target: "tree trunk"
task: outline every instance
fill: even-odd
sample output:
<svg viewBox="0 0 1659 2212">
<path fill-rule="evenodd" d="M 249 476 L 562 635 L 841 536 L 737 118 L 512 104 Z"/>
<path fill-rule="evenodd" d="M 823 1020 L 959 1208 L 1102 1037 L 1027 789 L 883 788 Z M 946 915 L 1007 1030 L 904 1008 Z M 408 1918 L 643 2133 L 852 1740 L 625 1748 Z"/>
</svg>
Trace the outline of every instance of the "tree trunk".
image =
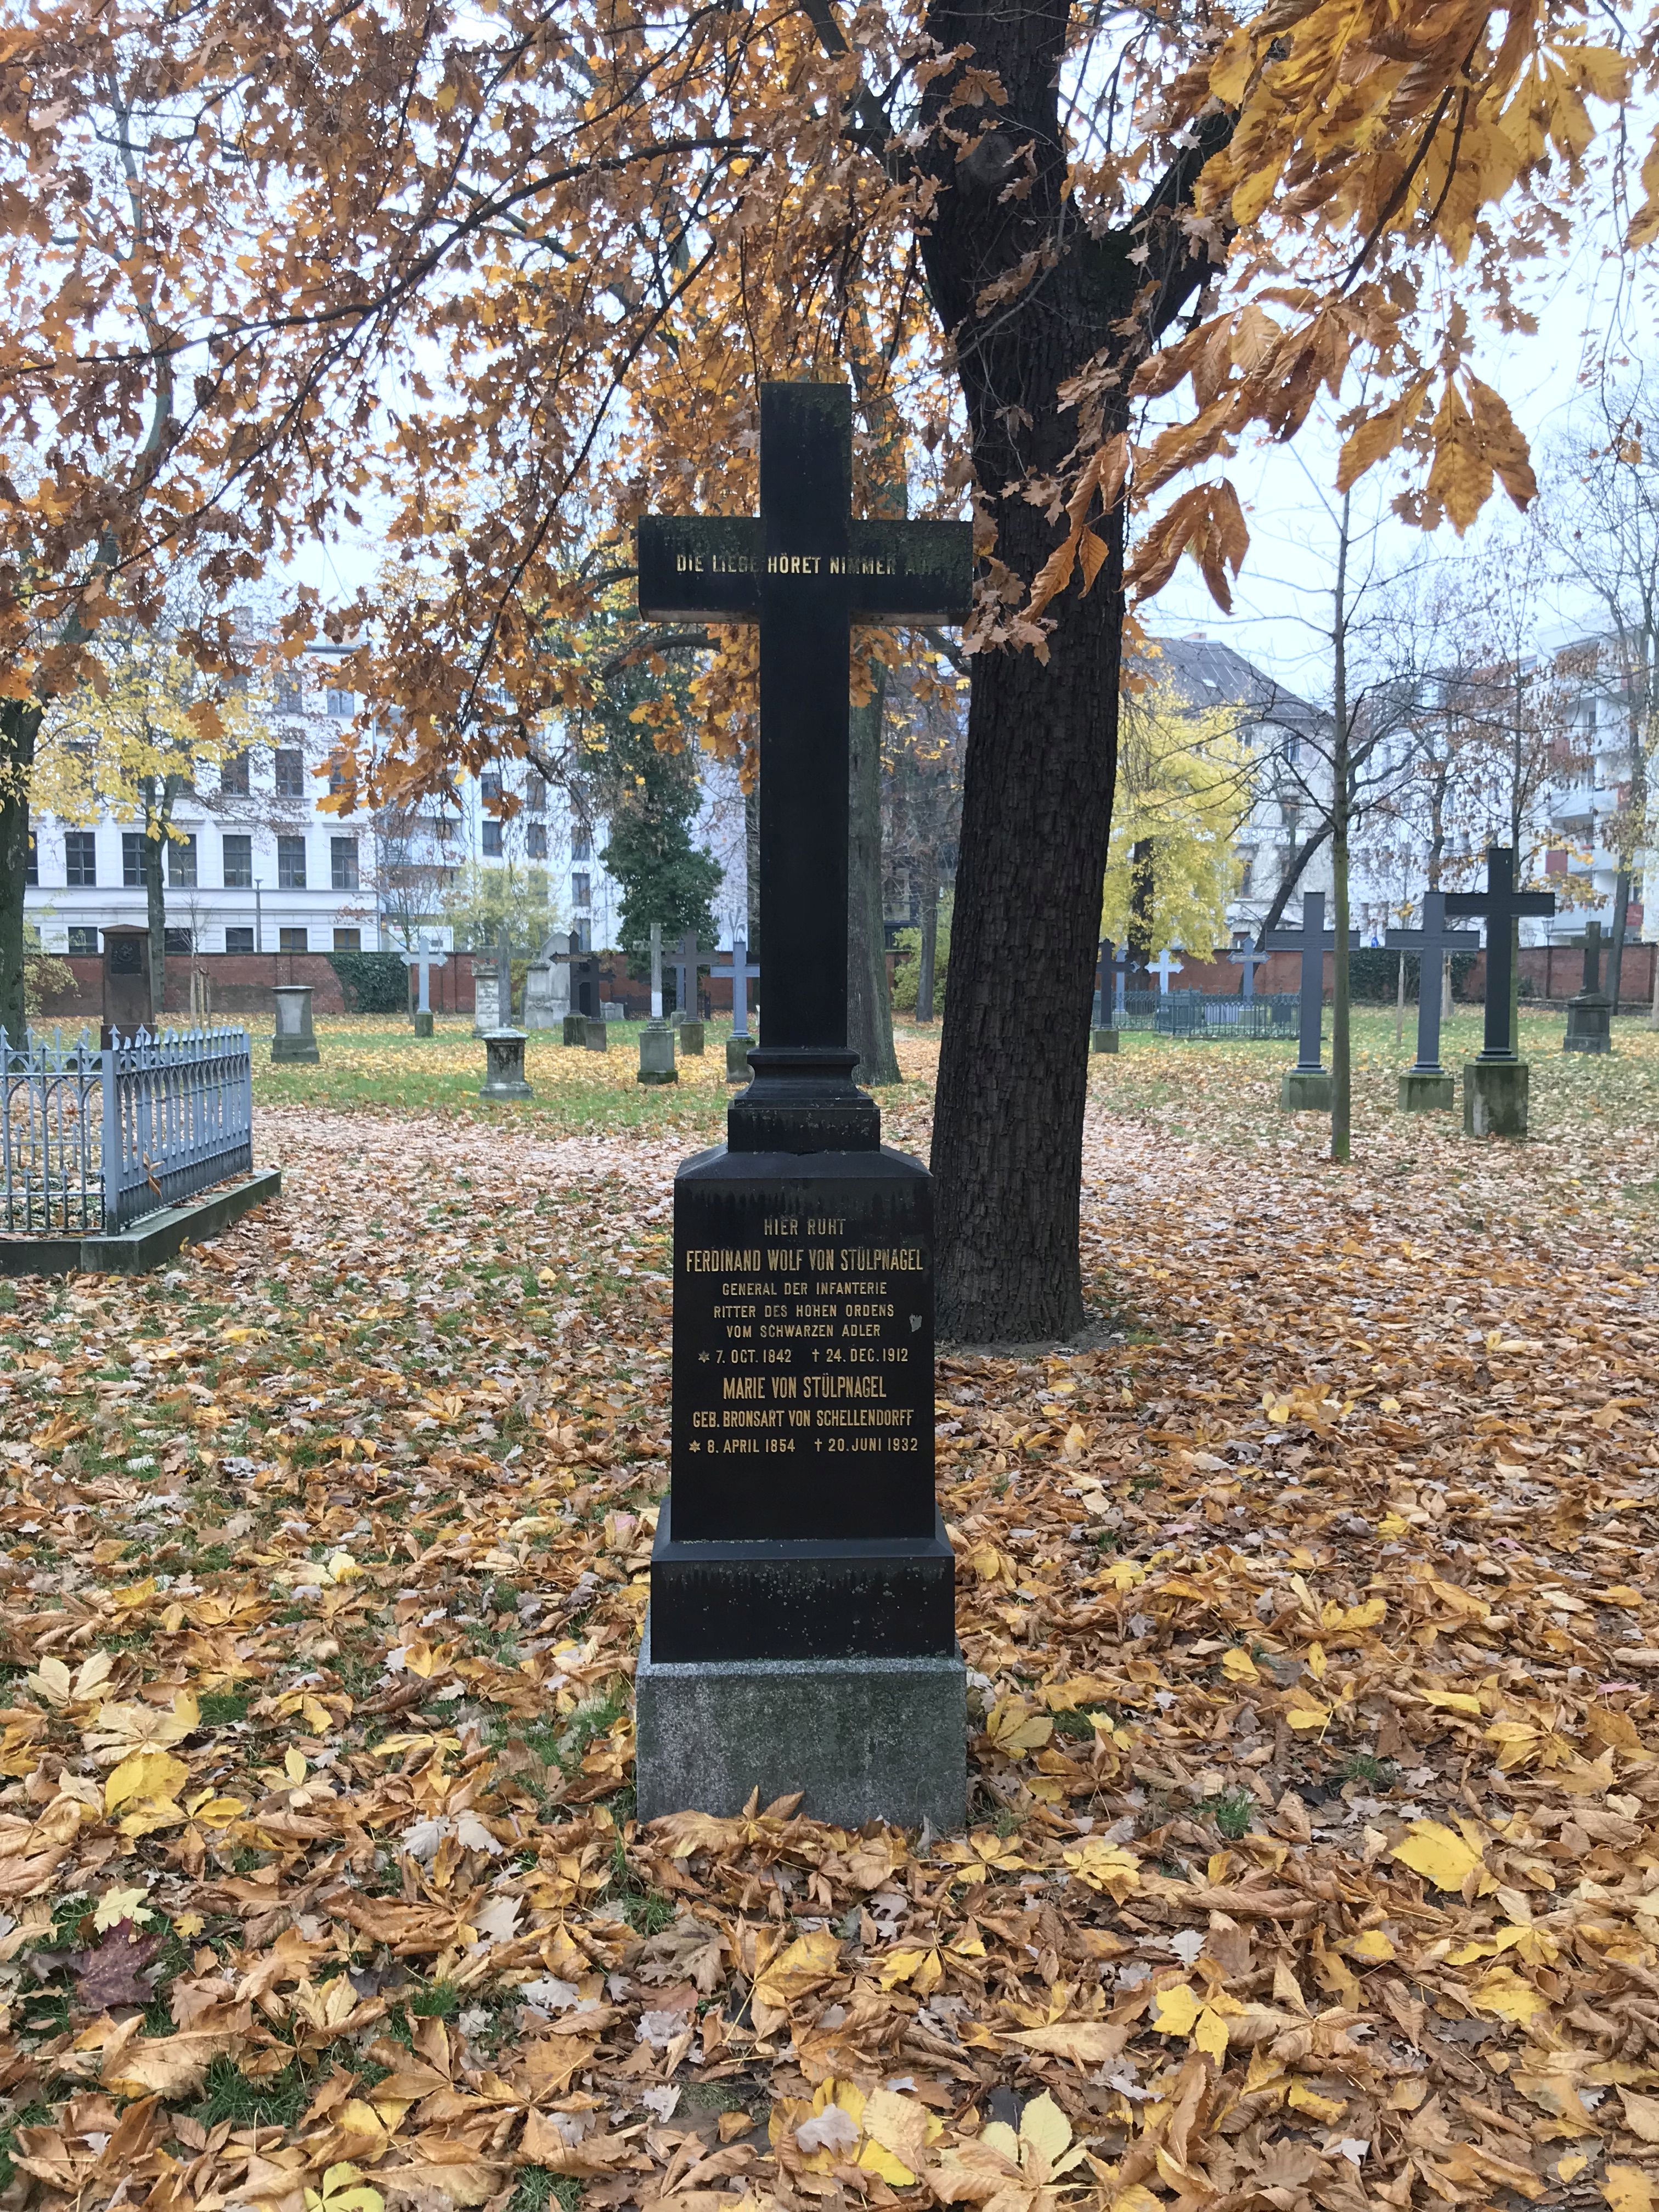
<svg viewBox="0 0 1659 2212">
<path fill-rule="evenodd" d="M 1331 1158 L 1345 1164 L 1351 1158 L 1352 1117 L 1352 1076 L 1349 937 L 1351 756 L 1346 681 L 1346 564 L 1349 548 L 1351 493 L 1343 499 L 1334 599 L 1334 736 L 1331 814 L 1334 949 L 1334 963 Z"/>
<path fill-rule="evenodd" d="M 881 806 L 881 746 L 886 671 L 877 666 L 875 691 L 866 705 L 853 707 L 849 714 L 850 760 L 848 938 L 848 1045 L 860 1055 L 854 1079 L 864 1085 L 895 1084 L 901 1079 L 893 1041 L 891 1006 L 884 939 Z"/>
<path fill-rule="evenodd" d="M 1607 992 L 1612 1014 L 1617 1016 L 1622 978 L 1622 966 L 1626 937 L 1632 882 L 1631 872 L 1627 868 L 1621 868 L 1617 874 L 1613 925 L 1608 960 Z"/>
<path fill-rule="evenodd" d="M 13 1042 L 21 1045 L 27 1024 L 25 1000 L 25 917 L 30 790 L 35 742 L 42 716 L 40 707 L 27 701 L 0 699 L 0 1026 Z"/>
<path fill-rule="evenodd" d="M 1091 1008 L 1116 762 L 1123 601 L 1124 511 L 1083 511 L 1103 555 L 1087 592 L 1080 570 L 1043 611 L 1046 659 L 1026 647 L 988 647 L 974 656 L 951 961 L 934 1127 L 938 1328 L 945 1339 L 1030 1342 L 1074 1334 L 1085 1319 L 1078 1239 Z M 1071 218 L 1060 88 L 1071 12 L 1057 0 L 1010 8 L 999 0 L 929 0 L 923 27 L 945 64 L 924 89 L 921 112 L 935 201 L 919 241 L 934 307 L 950 341 L 963 396 L 981 514 L 994 520 L 1006 599 L 1031 585 L 1065 532 L 1021 494 L 1071 464 L 1080 418 L 1060 398 L 1068 380 L 1092 363 L 1103 434 L 1127 430 L 1128 374 L 1209 276 L 1212 244 L 1182 222 L 1203 164 L 1231 132 L 1224 115 L 1206 116 L 1172 167 L 1117 229 L 1096 234 Z M 983 105 L 988 76 L 1003 95 L 994 109 Z"/>
<path fill-rule="evenodd" d="M 931 1024 L 934 1018 L 935 979 L 939 895 L 938 848 L 929 845 L 923 856 L 916 1016 L 917 1023 Z"/>
</svg>

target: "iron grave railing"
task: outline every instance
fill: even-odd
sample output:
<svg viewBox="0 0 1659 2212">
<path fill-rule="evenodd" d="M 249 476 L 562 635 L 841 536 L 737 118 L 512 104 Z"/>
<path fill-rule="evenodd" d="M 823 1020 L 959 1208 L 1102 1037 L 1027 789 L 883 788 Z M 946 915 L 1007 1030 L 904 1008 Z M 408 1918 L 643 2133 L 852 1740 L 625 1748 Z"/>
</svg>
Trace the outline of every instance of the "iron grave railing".
<svg viewBox="0 0 1659 2212">
<path fill-rule="evenodd" d="M 19 1047 L 0 1030 L 0 1229 L 13 1234 L 111 1233 L 252 1167 L 251 1040 L 246 1030 L 216 1028 L 153 1036 L 143 1029 L 99 1050 L 83 1036 L 70 1045 L 29 1032 Z"/>
<path fill-rule="evenodd" d="M 1258 994 L 1250 998 L 1174 990 L 1164 994 L 1155 991 L 1125 991 L 1121 1012 L 1104 1016 L 1109 1026 L 1183 1038 L 1254 1041 L 1294 1038 L 1297 1032 L 1297 999 L 1294 994 Z M 1096 994 L 1097 1026 L 1101 1025 L 1102 994 Z"/>
</svg>

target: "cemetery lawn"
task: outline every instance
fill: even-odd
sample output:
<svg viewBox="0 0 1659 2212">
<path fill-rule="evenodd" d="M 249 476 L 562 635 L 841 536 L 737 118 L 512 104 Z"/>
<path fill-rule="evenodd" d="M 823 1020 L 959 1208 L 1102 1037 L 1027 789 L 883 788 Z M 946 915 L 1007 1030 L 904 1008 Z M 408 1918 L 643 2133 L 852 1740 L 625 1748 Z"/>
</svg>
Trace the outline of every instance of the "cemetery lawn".
<svg viewBox="0 0 1659 2212">
<path fill-rule="evenodd" d="M 1323 1162 L 1322 1124 L 1273 1103 L 1291 1048 L 1125 1042 L 1091 1066 L 1082 1234 L 1096 1333 L 1077 1349 L 939 1361 L 939 1492 L 955 1543 L 974 1728 L 967 1835 L 841 1834 L 776 1808 L 635 1826 L 628 1690 L 667 1444 L 670 1186 L 675 1161 L 718 1130 L 723 1048 L 666 1098 L 631 1085 L 635 1055 L 532 1051 L 532 1108 L 483 1107 L 480 1044 L 325 1022 L 319 1069 L 260 1069 L 256 1152 L 284 1165 L 284 1199 L 154 1279 L 0 1283 L 0 2187 L 8 2206 L 329 2212 L 637 2206 L 660 2212 L 967 2202 L 1048 2212 L 1048 2176 L 1090 2212 L 1576 2203 L 1648 2212 L 1659 2150 L 1659 1457 L 1652 1425 L 1659 1358 L 1659 1037 L 1624 1020 L 1612 1061 L 1564 1064 L 1559 1016 L 1530 1018 L 1534 1141 L 1474 1146 L 1451 1118 L 1392 1115 L 1393 1015 L 1361 1016 L 1353 1167 Z M 889 1137 L 925 1150 L 933 1040 L 909 1033 Z M 1457 1017 L 1445 1060 L 1461 1065 L 1474 1020 Z"/>
</svg>

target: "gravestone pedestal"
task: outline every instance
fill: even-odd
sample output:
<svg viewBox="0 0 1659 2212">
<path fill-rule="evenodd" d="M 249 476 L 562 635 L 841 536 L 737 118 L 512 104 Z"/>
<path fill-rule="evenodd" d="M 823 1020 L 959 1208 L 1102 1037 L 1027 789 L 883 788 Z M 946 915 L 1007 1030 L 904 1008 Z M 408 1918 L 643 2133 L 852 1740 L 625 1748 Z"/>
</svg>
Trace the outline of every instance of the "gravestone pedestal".
<svg viewBox="0 0 1659 2212">
<path fill-rule="evenodd" d="M 603 1017 L 584 1017 L 582 1042 L 587 1050 L 603 1052 L 609 1049 L 609 1024 Z"/>
<path fill-rule="evenodd" d="M 726 1079 L 728 1083 L 746 1083 L 751 1075 L 747 1055 L 753 1048 L 753 1041 L 749 1036 L 733 1033 L 726 1042 Z"/>
<path fill-rule="evenodd" d="M 1119 1049 L 1119 1033 L 1115 1027 L 1096 1026 L 1091 1030 L 1091 1053 L 1097 1054 L 1116 1054 Z"/>
<path fill-rule="evenodd" d="M 1603 994 L 1595 991 L 1582 991 L 1568 1001 L 1566 1030 L 1563 1043 L 1564 1051 L 1597 1054 L 1609 1054 L 1612 1049 L 1610 1026 L 1611 1003 Z"/>
<path fill-rule="evenodd" d="M 1329 1112 L 1332 1103 L 1332 1076 L 1323 1069 L 1298 1069 L 1285 1071 L 1282 1075 L 1279 1103 L 1282 1110 Z"/>
<path fill-rule="evenodd" d="M 640 1062 L 636 1079 L 641 1085 L 661 1086 L 678 1082 L 675 1050 L 675 1033 L 665 1023 L 652 1022 L 641 1030 L 639 1041 Z"/>
<path fill-rule="evenodd" d="M 702 1057 L 705 1051 L 705 1025 L 701 1019 L 688 1018 L 679 1023 L 677 1029 L 678 1051 L 687 1055 Z"/>
<path fill-rule="evenodd" d="M 1464 1128 L 1467 1135 L 1524 1139 L 1528 1135 L 1529 1069 L 1525 1061 L 1476 1060 L 1464 1066 Z"/>
<path fill-rule="evenodd" d="M 514 1029 L 499 1029 L 486 1032 L 487 1076 L 478 1095 L 483 1097 L 501 1100 L 518 1100 L 533 1097 L 534 1092 L 525 1076 L 526 1032 Z"/>
<path fill-rule="evenodd" d="M 434 1035 L 434 1016 L 430 1009 L 417 1009 L 413 1018 L 414 1033 L 417 1038 L 431 1038 Z"/>
<path fill-rule="evenodd" d="M 1399 1077 L 1398 1103 L 1400 1111 L 1452 1110 L 1455 1103 L 1455 1079 L 1449 1072 L 1413 1069 L 1402 1072 Z"/>
<path fill-rule="evenodd" d="M 568 1047 L 583 1047 L 586 1042 L 587 1017 L 579 1012 L 568 1012 L 563 1017 L 562 1042 Z"/>
<path fill-rule="evenodd" d="M 313 1029 L 312 1008 L 312 985 L 275 985 L 276 1027 L 271 1043 L 270 1058 L 274 1064 L 317 1064 L 320 1059 Z"/>
</svg>

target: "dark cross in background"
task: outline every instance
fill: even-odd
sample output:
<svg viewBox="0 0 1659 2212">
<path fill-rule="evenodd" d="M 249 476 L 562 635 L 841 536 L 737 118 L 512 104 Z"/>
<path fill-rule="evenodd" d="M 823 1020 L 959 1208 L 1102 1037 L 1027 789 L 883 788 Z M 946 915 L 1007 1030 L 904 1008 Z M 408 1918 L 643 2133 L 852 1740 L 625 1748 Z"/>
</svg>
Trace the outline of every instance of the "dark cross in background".
<svg viewBox="0 0 1659 2212">
<path fill-rule="evenodd" d="M 1385 947 L 1398 951 L 1417 951 L 1419 960 L 1417 1060 L 1411 1073 L 1443 1074 L 1439 1059 L 1443 992 L 1443 959 L 1457 951 L 1478 950 L 1478 934 L 1473 931 L 1448 931 L 1445 927 L 1446 896 L 1442 891 L 1430 890 L 1424 895 L 1422 927 L 1413 929 L 1389 927 L 1385 934 Z"/>
<path fill-rule="evenodd" d="M 1229 957 L 1231 963 L 1239 965 L 1243 968 L 1242 997 L 1252 1000 L 1255 994 L 1255 970 L 1267 963 L 1271 956 L 1267 952 L 1248 944 L 1231 952 Z"/>
<path fill-rule="evenodd" d="M 709 968 L 718 957 L 718 948 L 702 948 L 698 945 L 695 930 L 684 932 L 675 951 L 664 961 L 664 967 L 676 976 L 676 1008 L 689 1018 L 696 1018 L 697 976 L 700 970 Z"/>
<path fill-rule="evenodd" d="M 596 1018 L 599 1014 L 597 956 L 582 949 L 578 931 L 569 932 L 568 951 L 547 954 L 550 964 L 568 964 L 570 969 L 569 1011 Z"/>
<path fill-rule="evenodd" d="M 760 387 L 760 516 L 641 517 L 637 531 L 639 611 L 645 619 L 759 623 L 760 911 L 765 918 L 768 976 L 766 1042 L 755 1054 L 751 1105 L 799 1100 L 803 1080 L 853 1108 L 854 1055 L 847 1049 L 848 991 L 849 665 L 853 624 L 961 621 L 971 605 L 971 528 L 968 523 L 862 520 L 852 516 L 852 397 L 845 386 L 769 382 Z M 853 1123 L 834 1118 L 794 1132 L 800 1148 L 848 1143 Z M 854 1143 L 878 1143 L 878 1121 L 864 1098 Z"/>
<path fill-rule="evenodd" d="M 1551 917 L 1557 908 L 1554 894 L 1518 891 L 1515 885 L 1514 849 L 1492 844 L 1486 848 L 1486 886 L 1484 890 L 1445 894 L 1445 913 L 1449 918 L 1484 917 L 1486 924 L 1485 1020 L 1480 1061 L 1516 1063 L 1519 1056 L 1510 1042 L 1510 1005 L 1513 970 L 1513 925 L 1520 917 Z"/>
<path fill-rule="evenodd" d="M 1335 932 L 1324 926 L 1325 894 L 1310 892 L 1303 896 L 1303 925 L 1298 932 L 1283 928 L 1267 933 L 1261 940 L 1261 950 L 1298 951 L 1302 958 L 1301 967 L 1297 1073 L 1322 1073 L 1322 1042 L 1324 955 L 1336 945 Z M 1358 948 L 1358 928 L 1349 931 L 1350 949 Z"/>
<path fill-rule="evenodd" d="M 510 944 L 507 928 L 504 924 L 498 932 L 496 948 L 496 1026 L 507 1029 L 513 1025 L 513 996 Z"/>
<path fill-rule="evenodd" d="M 1584 955 L 1581 990 L 1587 994 L 1599 994 L 1601 989 L 1601 925 L 1598 920 L 1593 919 L 1587 922 L 1585 932 Z"/>
<path fill-rule="evenodd" d="M 1125 1017 L 1125 975 L 1133 963 L 1127 949 L 1118 949 L 1110 939 L 1101 940 L 1097 975 L 1095 1026 L 1121 1026 Z M 1109 1022 L 1107 1012 L 1109 993 L 1111 1010 Z"/>
<path fill-rule="evenodd" d="M 742 935 L 736 935 L 731 951 L 723 963 L 712 966 L 709 970 L 711 977 L 732 979 L 732 1000 L 733 1036 L 747 1036 L 747 982 L 759 977 L 760 965 L 749 960 L 747 945 Z"/>
</svg>

